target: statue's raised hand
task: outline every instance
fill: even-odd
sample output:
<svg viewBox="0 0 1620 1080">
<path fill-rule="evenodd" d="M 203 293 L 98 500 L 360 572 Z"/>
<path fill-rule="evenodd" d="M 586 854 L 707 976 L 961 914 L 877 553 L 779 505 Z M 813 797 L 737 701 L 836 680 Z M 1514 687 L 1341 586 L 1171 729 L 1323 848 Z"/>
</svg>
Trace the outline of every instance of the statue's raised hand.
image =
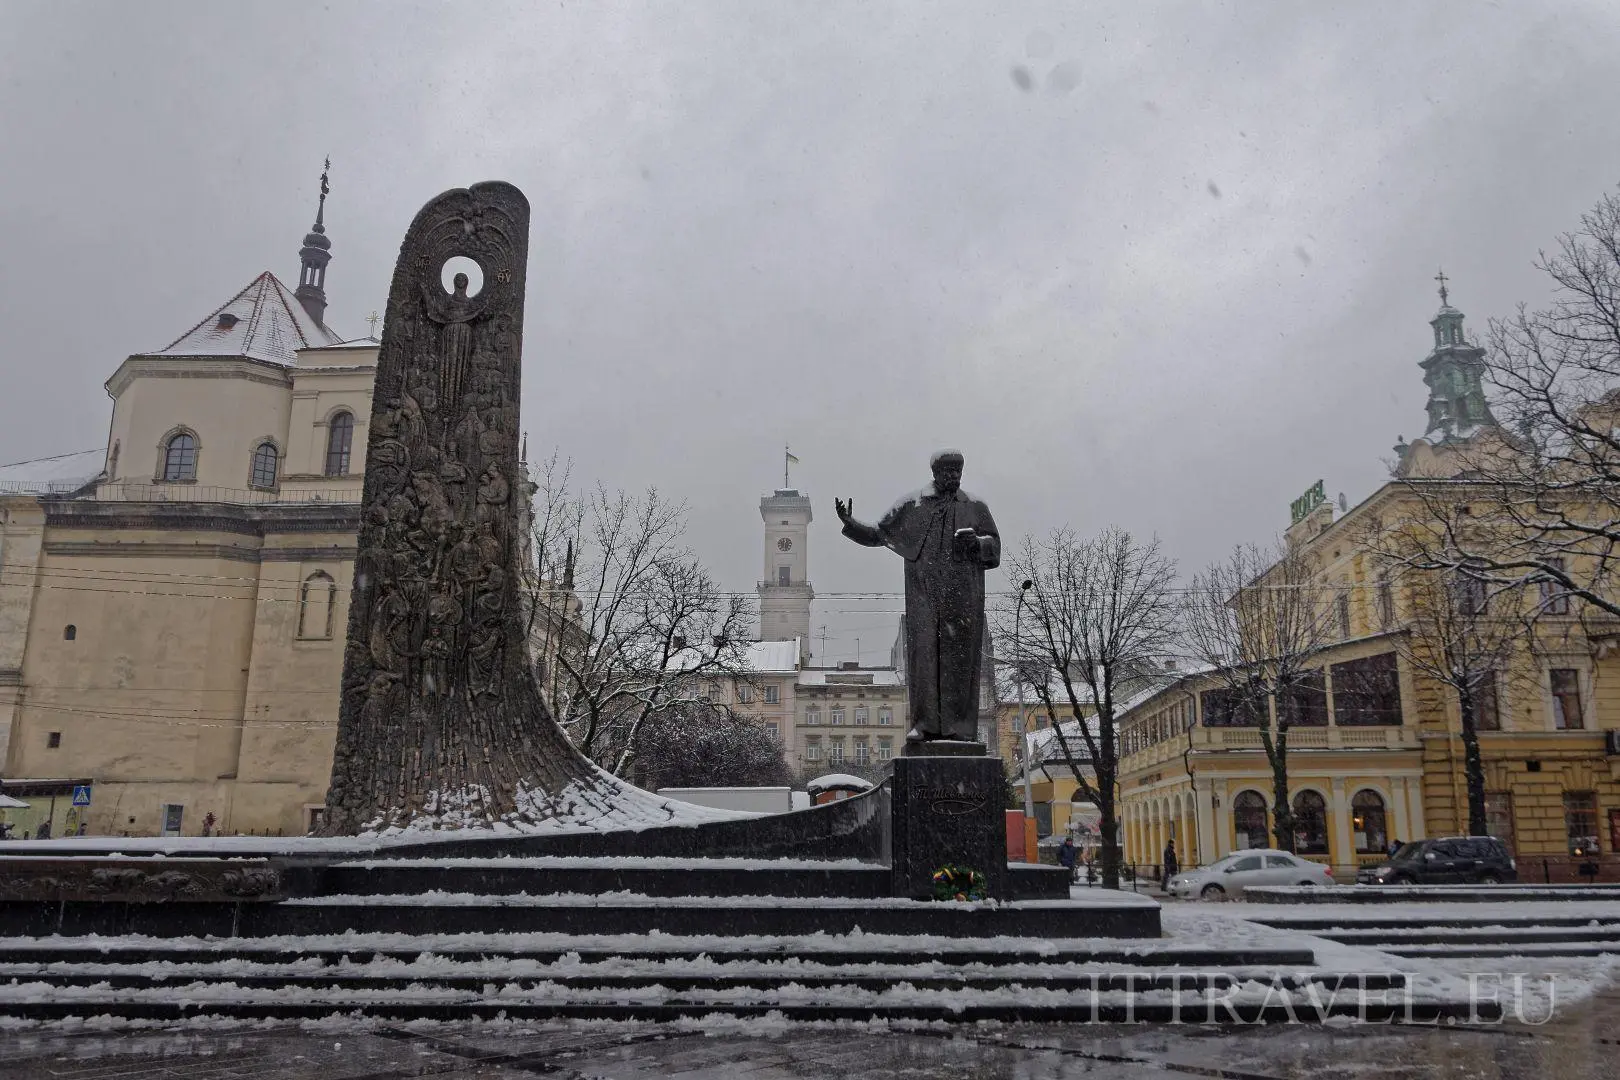
<svg viewBox="0 0 1620 1080">
<path fill-rule="evenodd" d="M 850 524 L 854 521 L 853 514 L 853 499 L 846 501 L 835 498 L 835 511 L 840 520 L 846 524 Z"/>
</svg>

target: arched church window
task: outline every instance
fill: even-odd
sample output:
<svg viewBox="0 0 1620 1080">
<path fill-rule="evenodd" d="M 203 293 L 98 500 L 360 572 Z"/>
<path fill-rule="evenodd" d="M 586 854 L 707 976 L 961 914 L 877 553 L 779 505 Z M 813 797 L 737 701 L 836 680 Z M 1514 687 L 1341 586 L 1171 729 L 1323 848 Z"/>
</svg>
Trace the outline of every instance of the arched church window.
<svg viewBox="0 0 1620 1080">
<path fill-rule="evenodd" d="M 354 416 L 347 411 L 338 413 L 331 418 L 328 425 L 328 439 L 324 475 L 329 476 L 343 476 L 349 474 L 354 427 Z"/>
<path fill-rule="evenodd" d="M 328 639 L 332 637 L 335 608 L 335 580 L 324 571 L 318 570 L 308 576 L 302 584 L 299 602 L 299 618 L 298 637 L 306 639 Z"/>
<path fill-rule="evenodd" d="M 197 442 L 193 435 L 182 432 L 171 437 L 165 447 L 163 481 L 192 481 L 196 480 L 197 454 Z"/>
<path fill-rule="evenodd" d="M 255 449 L 251 461 L 250 486 L 257 488 L 272 488 L 276 482 L 279 458 L 278 450 L 271 442 L 263 442 Z"/>
</svg>

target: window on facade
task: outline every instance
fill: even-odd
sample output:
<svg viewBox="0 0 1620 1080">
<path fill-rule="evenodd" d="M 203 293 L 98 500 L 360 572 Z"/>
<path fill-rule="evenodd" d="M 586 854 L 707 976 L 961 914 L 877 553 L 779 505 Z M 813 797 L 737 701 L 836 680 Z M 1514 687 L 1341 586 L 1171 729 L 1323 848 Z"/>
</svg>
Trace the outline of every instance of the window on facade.
<svg viewBox="0 0 1620 1080">
<path fill-rule="evenodd" d="M 1452 582 L 1453 601 L 1458 612 L 1464 616 L 1473 616 L 1485 613 L 1487 606 L 1487 583 L 1479 573 L 1467 567 L 1461 567 L 1454 574 Z"/>
<path fill-rule="evenodd" d="M 1577 730 L 1584 728 L 1584 721 L 1579 683 L 1580 672 L 1576 669 L 1550 669 L 1549 678 L 1555 727 L 1560 730 Z"/>
<path fill-rule="evenodd" d="M 859 705 L 854 708 L 854 724 L 864 726 L 869 723 L 869 711 L 867 706 Z"/>
<path fill-rule="evenodd" d="M 780 740 L 780 731 L 778 723 L 773 721 L 767 721 L 764 726 L 768 735 L 773 742 Z"/>
<path fill-rule="evenodd" d="M 339 412 L 330 419 L 328 427 L 328 438 L 324 474 L 330 477 L 347 475 L 350 470 L 354 425 L 353 415 L 347 412 Z"/>
<path fill-rule="evenodd" d="M 870 749 L 867 740 L 856 740 L 854 747 L 854 761 L 857 766 L 865 766 L 869 764 L 870 760 Z"/>
<path fill-rule="evenodd" d="M 769 684 L 763 687 L 763 701 L 767 704 L 776 704 L 780 703 L 780 686 L 773 684 Z"/>
<path fill-rule="evenodd" d="M 1388 629 L 1393 626 L 1395 619 L 1395 607 L 1393 583 L 1388 572 L 1380 575 L 1377 585 L 1377 600 L 1379 620 L 1381 628 Z"/>
<path fill-rule="evenodd" d="M 63 636 L 64 640 L 71 641 L 76 640 L 76 625 L 69 624 L 64 627 Z"/>
<path fill-rule="evenodd" d="M 1025 730 L 1025 718 L 1021 715 L 1015 715 L 1012 720 L 1012 729 L 1015 734 L 1023 734 Z"/>
<path fill-rule="evenodd" d="M 845 748 L 842 739 L 834 740 L 829 746 L 829 752 L 828 759 L 830 764 L 841 764 L 844 760 L 844 752 Z"/>
<path fill-rule="evenodd" d="M 324 571 L 315 571 L 304 580 L 300 590 L 298 636 L 307 639 L 323 639 L 332 638 L 335 603 L 335 580 Z"/>
<path fill-rule="evenodd" d="M 55 749 L 60 748 L 61 742 L 61 732 L 49 732 L 47 739 L 47 748 Z"/>
<path fill-rule="evenodd" d="M 1259 726 L 1258 704 L 1253 697 L 1233 688 L 1219 688 L 1205 691 L 1200 695 L 1205 727 L 1234 727 Z"/>
<path fill-rule="evenodd" d="M 893 723 L 893 712 L 891 708 L 883 707 L 878 710 L 878 722 L 879 726 L 891 726 Z"/>
<path fill-rule="evenodd" d="M 257 488 L 270 488 L 275 485 L 278 467 L 278 451 L 272 443 L 264 442 L 257 447 L 252 455 L 249 481 L 251 486 Z"/>
<path fill-rule="evenodd" d="M 818 738 L 812 738 L 806 740 L 805 751 L 805 758 L 809 761 L 819 761 L 821 758 L 822 750 L 820 742 Z"/>
<path fill-rule="evenodd" d="M 1571 855 L 1583 856 L 1599 854 L 1597 802 L 1594 792 L 1565 792 L 1563 798 L 1568 850 Z"/>
<path fill-rule="evenodd" d="M 1351 621 L 1350 598 L 1347 585 L 1342 585 L 1335 599 L 1336 616 L 1341 638 L 1348 638 L 1351 633 Z"/>
<path fill-rule="evenodd" d="M 1331 669 L 1333 686 L 1332 701 L 1335 724 L 1341 726 L 1399 726 L 1402 722 L 1402 714 L 1397 661 L 1395 653 L 1386 653 L 1333 665 Z"/>
<path fill-rule="evenodd" d="M 1293 802 L 1295 825 L 1296 852 L 1309 855 L 1325 855 L 1329 853 L 1326 804 L 1322 795 L 1312 790 L 1302 790 L 1295 795 Z"/>
<path fill-rule="evenodd" d="M 192 481 L 196 480 L 197 454 L 197 445 L 195 437 L 184 432 L 171 437 L 165 448 L 163 481 Z"/>
<path fill-rule="evenodd" d="M 1234 827 L 1239 845 L 1248 848 L 1269 847 L 1269 830 L 1267 806 L 1265 799 L 1260 793 L 1252 790 L 1245 790 L 1237 795 L 1233 802 Z"/>
<path fill-rule="evenodd" d="M 892 759 L 892 740 L 884 738 L 879 740 L 878 751 L 878 757 L 880 761 L 887 761 Z"/>
<path fill-rule="evenodd" d="M 1327 726 L 1330 721 L 1324 672 L 1319 669 L 1301 673 L 1293 683 L 1279 693 L 1279 709 L 1290 726 Z"/>
<path fill-rule="evenodd" d="M 1540 599 L 1543 612 L 1550 615 L 1568 615 L 1571 608 L 1569 595 L 1557 581 L 1550 577 L 1540 582 Z M 1557 557 L 1545 559 L 1550 569 L 1562 574 L 1565 568 L 1565 559 Z"/>
<path fill-rule="evenodd" d="M 1511 792 L 1485 792 L 1487 829 L 1490 835 L 1503 841 L 1512 853 L 1515 849 L 1515 835 L 1512 796 Z"/>
<path fill-rule="evenodd" d="M 780 586 L 787 586 L 791 585 L 791 568 L 786 566 L 778 567 L 778 580 L 777 584 Z"/>
<path fill-rule="evenodd" d="M 753 688 L 749 685 L 745 683 L 739 683 L 736 688 L 737 700 L 741 704 L 750 704 L 753 700 Z"/>
<path fill-rule="evenodd" d="M 821 714 L 819 708 L 812 707 L 806 710 L 804 723 L 807 725 L 820 725 L 821 721 Z"/>
<path fill-rule="evenodd" d="M 1496 671 L 1487 671 L 1480 675 L 1471 690 L 1470 717 L 1475 731 L 1496 731 L 1501 729 Z"/>
<path fill-rule="evenodd" d="M 1352 824 L 1355 849 L 1358 853 L 1383 855 L 1387 850 L 1388 842 L 1384 799 L 1376 792 L 1366 788 L 1354 794 L 1351 802 Z"/>
<path fill-rule="evenodd" d="M 834 706 L 829 710 L 830 724 L 837 726 L 842 726 L 845 722 L 845 709 L 841 706 Z"/>
</svg>

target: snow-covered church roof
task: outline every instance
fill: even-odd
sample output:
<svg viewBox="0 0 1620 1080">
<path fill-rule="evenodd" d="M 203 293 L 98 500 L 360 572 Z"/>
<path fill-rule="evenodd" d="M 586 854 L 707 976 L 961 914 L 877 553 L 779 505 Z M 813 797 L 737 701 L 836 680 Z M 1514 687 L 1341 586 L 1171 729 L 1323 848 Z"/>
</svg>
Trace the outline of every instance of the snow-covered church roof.
<svg viewBox="0 0 1620 1080">
<path fill-rule="evenodd" d="M 340 337 L 309 314 L 292 292 L 271 271 L 265 271 L 213 312 L 165 348 L 141 355 L 162 356 L 238 356 L 292 366 L 300 349 L 324 347 L 340 343 Z"/>
<path fill-rule="evenodd" d="M 61 494 L 76 491 L 101 473 L 107 455 L 104 449 L 98 448 L 7 464 L 0 466 L 0 493 Z"/>
</svg>

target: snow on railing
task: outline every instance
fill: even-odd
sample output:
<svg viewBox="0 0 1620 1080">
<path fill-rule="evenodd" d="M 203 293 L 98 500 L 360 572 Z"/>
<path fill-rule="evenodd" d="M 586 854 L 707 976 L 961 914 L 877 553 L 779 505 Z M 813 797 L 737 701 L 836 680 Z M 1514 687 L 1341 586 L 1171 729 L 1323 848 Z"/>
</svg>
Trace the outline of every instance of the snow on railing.
<svg viewBox="0 0 1620 1080">
<path fill-rule="evenodd" d="M 171 483 L 98 484 L 92 495 L 97 501 L 130 502 L 193 502 L 239 504 L 245 505 L 330 503 L 339 504 L 355 504 L 360 503 L 363 489 L 359 487 L 308 489 L 285 491 Z"/>
</svg>

